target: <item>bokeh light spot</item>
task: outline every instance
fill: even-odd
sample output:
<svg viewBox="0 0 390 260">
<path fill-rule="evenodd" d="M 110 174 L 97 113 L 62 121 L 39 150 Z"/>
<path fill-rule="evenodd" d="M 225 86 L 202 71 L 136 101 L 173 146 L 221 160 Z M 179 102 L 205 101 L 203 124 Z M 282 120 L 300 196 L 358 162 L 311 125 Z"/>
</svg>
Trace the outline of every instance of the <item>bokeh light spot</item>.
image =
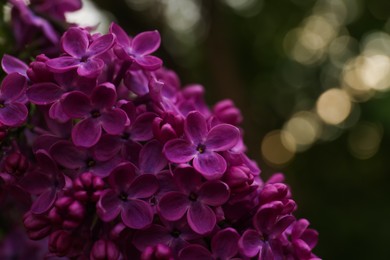
<svg viewBox="0 0 390 260">
<path fill-rule="evenodd" d="M 341 89 L 334 88 L 328 90 L 321 95 L 317 101 L 316 108 L 319 116 L 325 123 L 329 124 L 336 125 L 341 123 L 347 118 L 351 111 L 352 105 L 349 95 L 345 91 Z"/>
<path fill-rule="evenodd" d="M 292 137 L 288 133 L 284 133 L 284 131 L 278 130 L 274 130 L 266 135 L 263 140 L 261 145 L 261 149 L 262 155 L 266 162 L 274 166 L 282 166 L 286 164 L 293 159 L 295 152 L 290 150 L 285 147 L 282 141 L 282 135 L 284 135 L 284 138 L 290 138 L 289 142 L 293 142 Z"/>
</svg>

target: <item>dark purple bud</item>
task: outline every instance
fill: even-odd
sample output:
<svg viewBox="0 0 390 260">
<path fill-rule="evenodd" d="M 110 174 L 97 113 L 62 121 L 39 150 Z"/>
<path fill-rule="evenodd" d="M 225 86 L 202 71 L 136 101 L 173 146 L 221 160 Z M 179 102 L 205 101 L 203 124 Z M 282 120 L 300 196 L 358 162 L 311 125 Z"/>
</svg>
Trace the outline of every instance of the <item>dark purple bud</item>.
<svg viewBox="0 0 390 260">
<path fill-rule="evenodd" d="M 230 187 L 232 191 L 239 192 L 248 189 L 253 182 L 254 181 L 254 177 L 252 173 L 248 167 L 244 166 L 231 166 L 226 173 L 223 178 L 224 182 Z"/>
<path fill-rule="evenodd" d="M 79 200 L 83 202 L 91 201 L 95 202 L 99 200 L 101 192 L 103 191 L 105 184 L 102 178 L 92 174 L 91 172 L 82 173 L 79 177 L 74 180 L 73 184 L 74 190 L 75 188 L 74 197 L 78 200 Z"/>
<path fill-rule="evenodd" d="M 23 223 L 26 229 L 28 237 L 33 240 L 38 240 L 42 239 L 50 234 L 51 230 L 51 224 L 47 217 L 43 215 L 36 215 L 31 213 L 31 211 L 28 211 L 23 217 Z"/>
<path fill-rule="evenodd" d="M 58 256 L 66 256 L 72 249 L 72 239 L 73 239 L 71 235 L 68 231 L 61 230 L 57 230 L 50 235 L 49 240 L 49 250 L 50 252 L 55 254 Z"/>
<path fill-rule="evenodd" d="M 86 212 L 84 205 L 80 202 L 70 197 L 60 197 L 56 202 L 53 208 L 49 212 L 48 216 L 52 222 L 58 224 L 67 229 L 72 229 L 78 227 L 84 219 Z"/>
<path fill-rule="evenodd" d="M 119 249 L 118 248 L 115 243 L 109 240 L 99 240 L 94 243 L 94 244 L 91 251 L 90 258 L 90 259 L 95 260 L 114 260 L 119 259 L 120 255 Z"/>
<path fill-rule="evenodd" d="M 8 173 L 14 175 L 18 177 L 23 176 L 26 171 L 27 171 L 29 164 L 29 163 L 26 157 L 19 152 L 13 152 L 13 153 L 7 156 L 5 160 L 4 170 Z"/>
<path fill-rule="evenodd" d="M 174 258 L 171 250 L 168 246 L 161 244 L 159 244 L 153 247 L 147 247 L 143 252 L 141 256 L 141 260 L 173 260 Z"/>
<path fill-rule="evenodd" d="M 234 104 L 232 100 L 222 100 L 215 105 L 213 110 L 217 119 L 224 123 L 226 123 L 231 124 L 236 126 L 240 124 L 242 122 L 243 118 L 240 111 Z"/>
<path fill-rule="evenodd" d="M 27 70 L 27 75 L 31 81 L 35 83 L 42 82 L 51 82 L 53 78 L 53 74 L 49 71 L 45 63 L 45 62 L 50 59 L 43 54 L 42 54 L 38 56 L 37 56 L 36 60 L 30 63 L 30 65 L 28 69 Z"/>
</svg>

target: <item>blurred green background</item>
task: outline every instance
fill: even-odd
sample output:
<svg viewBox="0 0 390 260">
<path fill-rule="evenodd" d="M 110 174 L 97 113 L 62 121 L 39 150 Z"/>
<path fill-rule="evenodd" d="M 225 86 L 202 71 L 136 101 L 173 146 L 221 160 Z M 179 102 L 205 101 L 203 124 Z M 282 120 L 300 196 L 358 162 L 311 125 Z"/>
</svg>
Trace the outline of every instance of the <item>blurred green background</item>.
<svg viewBox="0 0 390 260">
<path fill-rule="evenodd" d="M 385 0 L 115 0 L 85 1 L 85 9 L 69 16 L 70 20 L 86 25 L 100 24 L 98 29 L 104 32 L 112 19 L 132 34 L 147 30 L 158 29 L 162 35 L 163 42 L 158 54 L 163 58 L 167 67 L 177 71 L 184 84 L 199 83 L 205 86 L 207 102 L 212 104 L 224 98 L 232 99 L 241 110 L 244 117 L 245 140 L 251 157 L 258 161 L 265 179 L 275 172 L 284 172 L 299 207 L 297 215 L 309 219 L 312 225 L 320 234 L 320 241 L 314 252 L 323 259 L 390 259 L 389 243 L 390 221 L 390 94 L 390 1 Z M 0 36 L 0 48 L 6 39 Z"/>
</svg>

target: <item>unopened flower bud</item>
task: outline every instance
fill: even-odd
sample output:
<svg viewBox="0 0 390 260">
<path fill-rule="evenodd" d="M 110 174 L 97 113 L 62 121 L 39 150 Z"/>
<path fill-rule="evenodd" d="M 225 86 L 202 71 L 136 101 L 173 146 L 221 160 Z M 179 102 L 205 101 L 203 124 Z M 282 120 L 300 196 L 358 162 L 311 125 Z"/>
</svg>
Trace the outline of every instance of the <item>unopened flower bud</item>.
<svg viewBox="0 0 390 260">
<path fill-rule="evenodd" d="M 24 155 L 19 152 L 13 152 L 13 153 L 7 156 L 5 160 L 4 170 L 8 173 L 19 177 L 20 176 L 24 175 L 28 168 L 29 164 L 27 159 Z"/>
<path fill-rule="evenodd" d="M 115 243 L 109 240 L 103 240 L 103 239 L 95 242 L 92 248 L 90 256 L 90 259 L 95 260 L 114 260 L 119 259 L 120 255 L 119 249 L 118 248 Z"/>
<path fill-rule="evenodd" d="M 57 230 L 50 235 L 49 240 L 49 251 L 57 255 L 58 256 L 64 256 L 68 254 L 71 251 L 72 247 L 72 237 L 70 233 L 66 231 L 62 230 Z"/>
<path fill-rule="evenodd" d="M 36 215 L 31 213 L 31 211 L 28 211 L 23 217 L 23 223 L 26 229 L 28 235 L 30 239 L 35 240 L 39 240 L 49 235 L 49 234 L 51 230 L 51 224 L 47 218 L 46 216 Z"/>
<path fill-rule="evenodd" d="M 162 244 L 159 244 L 153 247 L 147 247 L 144 251 L 141 256 L 141 260 L 174 260 L 171 249 L 167 246 Z"/>
<path fill-rule="evenodd" d="M 73 186 L 75 190 L 74 197 L 79 200 L 83 202 L 91 201 L 95 202 L 99 200 L 100 194 L 101 192 L 104 188 L 105 184 L 103 180 L 99 177 L 94 175 L 90 172 L 82 173 L 79 177 L 74 180 Z"/>
</svg>

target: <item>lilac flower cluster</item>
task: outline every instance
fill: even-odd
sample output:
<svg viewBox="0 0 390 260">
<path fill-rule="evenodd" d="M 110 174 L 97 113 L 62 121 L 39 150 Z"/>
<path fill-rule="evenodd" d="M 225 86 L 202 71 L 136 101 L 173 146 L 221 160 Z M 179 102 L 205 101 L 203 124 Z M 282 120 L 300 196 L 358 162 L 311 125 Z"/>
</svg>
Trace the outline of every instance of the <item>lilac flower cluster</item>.
<svg viewBox="0 0 390 260">
<path fill-rule="evenodd" d="M 42 54 L 28 65 L 9 55 L 4 55 L 1 66 L 7 74 L 0 86 L 0 137 L 3 142 L 3 155 L 1 159 L 0 188 L 4 199 L 12 189 L 29 207 L 22 220 L 29 238 L 33 240 L 47 239 L 49 255 L 81 259 L 204 259 L 319 259 L 311 252 L 318 240 L 318 233 L 309 227 L 309 221 L 292 216 L 297 207 L 280 173 L 265 182 L 260 177 L 260 171 L 255 162 L 246 157 L 240 125 L 242 118 L 240 112 L 230 100 L 220 101 L 211 110 L 203 100 L 204 89 L 199 84 L 182 87 L 176 74 L 162 66 L 162 61 L 153 54 L 160 46 L 160 34 L 156 31 L 143 32 L 131 38 L 117 24 L 112 24 L 108 34 L 90 34 L 85 28 L 73 27 L 66 31 L 61 39 L 61 56 L 50 58 Z"/>
</svg>

